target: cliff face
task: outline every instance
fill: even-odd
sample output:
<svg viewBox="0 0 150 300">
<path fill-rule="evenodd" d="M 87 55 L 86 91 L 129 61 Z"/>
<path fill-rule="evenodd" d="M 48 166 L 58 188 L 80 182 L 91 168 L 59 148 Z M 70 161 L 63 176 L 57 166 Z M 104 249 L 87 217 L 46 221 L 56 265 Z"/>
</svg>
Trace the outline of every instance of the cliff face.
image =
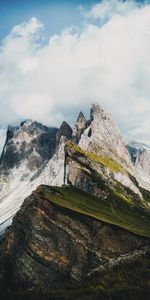
<svg viewBox="0 0 150 300">
<path fill-rule="evenodd" d="M 140 187 L 135 175 L 135 169 L 131 161 L 120 133 L 110 115 L 106 113 L 97 105 L 92 105 L 90 119 L 87 121 L 81 112 L 73 129 L 64 121 L 59 129 L 51 129 L 30 121 L 24 123 L 18 128 L 8 130 L 6 143 L 1 160 L 1 191 L 0 212 L 0 230 L 15 215 L 12 225 L 8 230 L 0 246 L 0 296 L 6 295 L 8 300 L 10 294 L 16 299 L 21 292 L 24 299 L 34 296 L 40 299 L 40 292 L 54 299 L 84 299 L 88 300 L 103 299 L 130 299 L 130 293 L 137 300 L 145 293 L 146 297 L 149 293 L 150 285 L 148 278 L 150 277 L 149 263 L 150 247 L 150 193 Z"/>
<path fill-rule="evenodd" d="M 25 201 L 21 209 L 17 214 L 14 219 L 12 227 L 8 232 L 3 243 L 1 253 L 2 274 L 1 283 L 1 293 L 3 287 L 6 293 L 8 287 L 13 292 L 21 289 L 34 292 L 40 291 L 47 294 L 49 290 L 59 287 L 67 288 L 67 284 L 74 288 L 75 284 L 84 285 L 88 280 L 92 280 L 94 275 L 100 277 L 100 282 L 107 276 L 103 283 L 105 289 L 109 289 L 108 283 L 111 279 L 111 274 L 115 268 L 121 269 L 123 263 L 125 267 L 136 263 L 137 260 L 142 259 L 141 272 L 144 260 L 149 254 L 149 239 L 141 237 L 113 225 L 101 221 L 91 217 L 61 206 L 57 199 L 62 196 L 61 192 L 66 193 L 67 188 L 57 189 L 46 186 L 41 186 L 29 197 Z M 76 198 L 81 193 L 83 197 L 92 199 L 90 195 L 76 189 L 71 192 L 76 194 Z M 125 284 L 127 288 L 131 285 L 130 280 L 126 274 Z M 148 282 L 144 286 L 148 288 Z M 147 268 L 144 272 L 148 272 Z"/>
<path fill-rule="evenodd" d="M 69 125 L 64 122 L 59 129 L 46 127 L 39 123 L 28 120 L 28 121 L 21 123 L 20 127 L 16 128 L 8 128 L 6 141 L 1 158 L 0 167 L 0 236 L 4 234 L 5 229 L 11 224 L 12 218 L 18 210 L 24 199 L 31 194 L 31 193 L 39 184 L 62 185 L 64 180 L 64 146 L 67 139 L 71 137 L 72 131 Z"/>
<path fill-rule="evenodd" d="M 133 173 L 133 167 L 122 137 L 120 132 L 116 124 L 113 119 L 111 114 L 107 113 L 97 104 L 93 104 L 90 111 L 90 118 L 88 122 L 87 123 L 87 127 L 84 131 L 79 142 L 79 145 L 82 149 L 92 151 L 98 154 L 99 153 L 106 153 L 111 157 L 112 157 L 117 160 L 122 164 L 124 164 L 127 169 L 132 173 Z"/>
<path fill-rule="evenodd" d="M 37 169 L 42 165 L 45 160 L 49 160 L 52 156 L 54 152 L 56 144 L 56 136 L 57 128 L 49 128 L 37 122 L 34 122 L 30 120 L 26 121 L 21 123 L 18 128 L 8 127 L 6 141 L 0 162 L 0 167 L 1 171 L 5 174 L 9 174 L 10 170 L 16 167 L 17 168 L 22 164 L 26 165 L 26 171 L 27 172 Z"/>
<path fill-rule="evenodd" d="M 143 185 L 146 189 L 150 190 L 150 147 L 144 144 L 132 141 L 127 144 L 127 148 L 130 154 L 132 162 L 135 167 L 138 179 L 141 185 Z"/>
<path fill-rule="evenodd" d="M 78 181 L 78 185 L 80 185 L 81 177 L 78 177 L 78 170 L 82 168 L 82 161 L 77 163 L 73 156 L 72 163 L 70 157 L 70 162 L 65 161 L 65 156 L 68 156 L 65 152 L 65 145 L 67 140 L 71 140 L 74 145 L 78 145 L 83 159 L 92 165 L 93 170 L 102 174 L 109 181 L 113 179 L 131 190 L 134 193 L 138 194 L 142 199 L 142 193 L 136 181 L 140 178 L 136 176 L 136 169 L 132 163 L 120 133 L 111 115 L 107 113 L 97 104 L 93 104 L 91 108 L 89 121 L 86 119 L 81 111 L 73 129 L 64 121 L 59 129 L 53 128 L 49 128 L 37 122 L 33 122 L 29 120 L 21 123 L 19 127 L 15 128 L 9 127 L 7 133 L 7 138 L 0 161 L 0 236 L 4 234 L 5 230 L 11 223 L 13 217 L 20 207 L 24 199 L 28 196 L 41 184 L 61 186 L 70 182 L 73 184 Z M 87 191 L 92 191 L 91 186 L 91 182 L 86 183 Z M 141 157 L 141 161 L 145 169 L 147 159 Z M 83 175 L 85 182 L 85 171 Z M 74 173 L 78 178 L 75 179 Z"/>
<path fill-rule="evenodd" d="M 114 186 L 114 190 L 117 189 L 117 184 L 119 188 L 119 186 L 123 186 L 129 190 L 129 194 L 133 192 L 135 194 L 134 198 L 143 198 L 139 188 L 138 183 L 135 178 L 130 174 L 126 168 L 115 159 L 112 158 L 107 152 L 100 155 L 96 154 L 96 152 L 92 151 L 87 151 L 71 142 L 68 142 L 65 147 L 66 153 L 66 183 L 74 185 L 88 192 L 98 195 L 98 182 L 100 177 L 104 179 L 105 184 L 112 187 Z M 96 190 L 94 190 L 94 186 L 96 186 Z"/>
</svg>

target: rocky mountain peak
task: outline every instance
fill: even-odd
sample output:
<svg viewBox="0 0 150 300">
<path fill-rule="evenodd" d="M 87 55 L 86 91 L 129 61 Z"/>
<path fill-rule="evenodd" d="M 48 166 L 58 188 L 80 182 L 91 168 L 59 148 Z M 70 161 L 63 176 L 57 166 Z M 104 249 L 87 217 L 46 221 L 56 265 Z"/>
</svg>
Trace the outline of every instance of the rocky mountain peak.
<svg viewBox="0 0 150 300">
<path fill-rule="evenodd" d="M 80 180 L 78 173 L 79 168 L 75 168 L 75 161 L 78 157 L 73 157 L 71 163 L 66 163 L 67 159 L 66 144 L 66 140 L 72 140 L 76 152 L 79 146 L 83 152 L 83 156 L 90 154 L 94 162 L 102 161 L 102 173 L 106 173 L 108 180 L 110 175 L 117 181 L 131 189 L 133 191 L 140 195 L 139 191 L 130 178 L 127 172 L 134 176 L 134 168 L 131 163 L 129 155 L 119 131 L 111 116 L 107 113 L 97 104 L 93 104 L 90 113 L 90 119 L 87 121 L 83 113 L 80 112 L 73 129 L 64 120 L 59 129 L 55 128 L 50 128 L 35 121 L 29 120 L 23 121 L 19 127 L 9 127 L 7 133 L 7 138 L 1 158 L 0 163 L 0 205 L 0 227 L 8 218 L 8 213 L 11 219 L 15 211 L 23 201 L 25 195 L 28 196 L 40 183 L 51 185 L 59 186 L 72 183 L 75 179 L 78 184 L 82 183 L 83 178 L 85 187 L 90 186 L 89 182 L 85 185 L 85 176 Z M 98 169 L 98 173 L 100 173 L 100 167 L 97 162 Z M 2 199 L 7 199 L 5 206 Z M 89 159 L 87 159 L 87 164 L 89 163 Z M 71 179 L 72 175 L 73 181 Z"/>
<path fill-rule="evenodd" d="M 31 125 L 34 121 L 31 119 L 27 119 L 23 121 L 20 123 L 20 126 L 27 126 Z"/>
<path fill-rule="evenodd" d="M 73 129 L 72 138 L 75 143 L 78 143 L 80 139 L 82 134 L 86 128 L 87 126 L 87 121 L 83 113 L 82 114 L 81 110 L 79 114 L 76 122 Z"/>
<path fill-rule="evenodd" d="M 86 119 L 83 113 L 82 112 L 81 110 L 80 112 L 77 119 L 76 123 L 82 122 L 86 123 L 87 120 Z"/>
<path fill-rule="evenodd" d="M 114 159 L 119 160 L 122 164 L 121 160 L 124 159 L 128 164 L 128 165 L 132 171 L 133 168 L 130 159 L 129 155 L 126 148 L 120 132 L 118 128 L 111 115 L 103 110 L 99 104 L 92 104 L 90 111 L 90 119 L 87 123 L 87 127 L 84 131 L 79 142 L 79 146 L 84 149 L 87 150 L 96 152 L 96 154 L 104 154 L 114 158 Z"/>
<path fill-rule="evenodd" d="M 63 121 L 60 127 L 57 132 L 56 137 L 57 145 L 59 142 L 61 137 L 64 136 L 68 139 L 71 139 L 72 133 L 72 129 L 69 124 L 65 121 Z"/>
<path fill-rule="evenodd" d="M 21 123 L 19 129 L 18 127 L 19 132 L 27 132 L 30 136 L 34 135 L 39 134 L 50 129 L 52 129 L 48 127 L 40 123 L 41 122 L 34 121 L 30 119 L 27 120 L 22 122 Z"/>
<path fill-rule="evenodd" d="M 3 171 L 9 170 L 15 167 L 19 167 L 24 161 L 28 162 L 28 168 L 31 169 L 35 167 L 35 163 L 38 168 L 45 160 L 48 160 L 54 152 L 56 144 L 56 136 L 57 128 L 50 128 L 45 126 L 40 123 L 30 120 L 21 123 L 19 127 L 15 127 L 9 126 L 7 132 L 7 136 L 3 151 L 1 156 L 0 167 L 1 172 Z M 29 163 L 31 156 L 32 158 L 32 164 Z"/>
<path fill-rule="evenodd" d="M 111 114 L 105 112 L 99 104 L 95 103 L 94 102 L 91 106 L 90 113 L 90 118 L 91 120 L 95 120 L 99 118 L 103 119 L 104 120 L 109 119 L 107 120 L 111 119 Z"/>
</svg>

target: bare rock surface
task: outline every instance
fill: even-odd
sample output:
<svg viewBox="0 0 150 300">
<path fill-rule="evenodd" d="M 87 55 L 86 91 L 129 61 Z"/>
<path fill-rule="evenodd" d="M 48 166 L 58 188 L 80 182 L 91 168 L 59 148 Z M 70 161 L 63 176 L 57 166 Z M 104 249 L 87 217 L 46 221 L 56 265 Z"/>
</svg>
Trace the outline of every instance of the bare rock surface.
<svg viewBox="0 0 150 300">
<path fill-rule="evenodd" d="M 29 197 L 25 201 L 20 210 L 16 215 L 13 222 L 12 228 L 8 231 L 2 246 L 1 254 L 2 258 L 1 263 L 1 270 L 3 270 L 3 283 L 5 280 L 7 286 L 15 287 L 15 289 L 22 287 L 31 288 L 44 292 L 51 288 L 65 286 L 66 282 L 72 284 L 76 282 L 84 282 L 89 275 L 93 272 L 97 272 L 99 268 L 104 268 L 109 271 L 111 266 L 115 263 L 119 265 L 119 260 L 123 257 L 125 259 L 127 252 L 127 261 L 131 256 L 131 261 L 134 261 L 135 252 L 140 255 L 140 249 L 149 244 L 149 240 L 135 235 L 127 231 L 83 215 L 61 207 L 48 200 L 44 196 L 44 192 L 54 195 L 53 188 L 46 186 L 41 186 Z"/>
<path fill-rule="evenodd" d="M 130 154 L 132 162 L 135 167 L 138 179 L 141 185 L 145 187 L 146 189 L 150 190 L 150 147 L 144 144 L 132 141 L 127 143 L 127 148 Z"/>
</svg>

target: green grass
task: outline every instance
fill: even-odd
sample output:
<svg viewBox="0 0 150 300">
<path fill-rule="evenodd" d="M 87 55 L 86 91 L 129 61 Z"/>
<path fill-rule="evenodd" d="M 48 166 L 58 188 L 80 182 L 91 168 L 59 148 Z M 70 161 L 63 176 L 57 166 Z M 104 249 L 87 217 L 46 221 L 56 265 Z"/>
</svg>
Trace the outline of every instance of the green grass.
<svg viewBox="0 0 150 300">
<path fill-rule="evenodd" d="M 141 207 L 135 206 L 129 202 L 125 201 L 120 194 L 112 190 L 107 198 L 107 199 L 102 198 L 98 198 L 90 194 L 84 192 L 74 187 L 48 187 L 41 190 L 42 198 L 46 199 L 62 207 L 67 208 L 73 211 L 92 217 L 101 221 L 121 227 L 141 236 L 150 237 L 150 215 L 145 209 Z"/>
<path fill-rule="evenodd" d="M 122 165 L 112 158 L 105 155 L 106 156 L 102 155 L 101 156 L 96 154 L 96 153 L 88 151 L 86 151 L 82 149 L 77 145 L 72 142 L 73 141 L 69 141 L 66 143 L 66 147 L 67 147 L 74 150 L 78 154 L 83 155 L 88 158 L 92 161 L 98 163 L 107 168 L 113 172 L 115 173 L 119 173 L 126 174 L 127 176 L 127 171 L 125 169 Z"/>
</svg>

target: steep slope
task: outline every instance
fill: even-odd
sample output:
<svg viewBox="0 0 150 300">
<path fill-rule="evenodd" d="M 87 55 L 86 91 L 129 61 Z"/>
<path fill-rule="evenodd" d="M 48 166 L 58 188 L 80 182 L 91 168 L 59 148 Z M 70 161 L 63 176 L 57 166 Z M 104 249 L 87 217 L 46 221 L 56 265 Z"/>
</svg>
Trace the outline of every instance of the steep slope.
<svg viewBox="0 0 150 300">
<path fill-rule="evenodd" d="M 130 154 L 132 162 L 135 167 L 137 174 L 138 179 L 141 185 L 150 190 L 150 147 L 144 144 L 133 141 L 127 143 L 127 148 Z"/>
<path fill-rule="evenodd" d="M 87 121 L 85 129 L 80 139 L 78 144 L 83 151 L 89 152 L 91 156 L 93 152 L 93 159 L 100 158 L 100 156 L 103 160 L 110 162 L 106 167 L 105 163 L 105 169 L 110 175 L 110 171 L 112 176 L 118 181 L 124 185 L 140 195 L 140 191 L 131 179 L 131 176 L 136 177 L 135 170 L 133 166 L 128 152 L 119 130 L 112 117 L 111 114 L 104 112 L 102 108 L 97 104 L 93 104 L 91 108 L 89 121 Z M 127 170 L 123 172 L 118 171 L 116 172 L 115 168 L 110 170 L 110 166 L 111 160 L 116 162 L 116 164 L 122 166 L 122 170 Z"/>
<path fill-rule="evenodd" d="M 86 119 L 83 113 L 81 112 L 80 112 L 76 122 L 74 126 L 72 134 L 72 138 L 73 142 L 74 142 L 78 144 L 80 140 L 81 136 L 84 131 L 88 126 L 88 122 L 89 123 Z"/>
<path fill-rule="evenodd" d="M 62 125 L 59 130 L 53 128 L 49 128 L 36 122 L 28 121 L 21 124 L 20 128 L 8 128 L 6 143 L 1 157 L 0 172 L 0 234 L 2 235 L 6 227 L 11 224 L 12 218 L 20 207 L 25 197 L 31 194 L 32 190 L 42 183 L 49 184 L 62 185 L 64 178 L 64 145 L 66 140 L 60 135 L 67 134 Z M 57 139 L 58 135 L 60 136 L 58 142 Z M 71 136 L 72 130 L 70 134 Z"/>
<path fill-rule="evenodd" d="M 43 160 L 40 167 L 29 171 L 29 180 L 25 177 L 16 189 L 16 194 L 11 192 L 0 205 L 1 216 L 6 221 L 7 209 L 12 219 L 12 204 L 14 200 L 15 214 L 22 202 L 21 208 L 14 217 L 12 225 L 7 231 L 0 247 L 0 296 L 6 295 L 8 300 L 10 295 L 16 299 L 25 299 L 31 297 L 49 299 L 84 299 L 88 300 L 103 299 L 133 299 L 140 300 L 141 295 L 149 298 L 150 286 L 149 280 L 150 272 L 149 268 L 150 256 L 150 193 L 139 186 L 138 182 L 135 177 L 135 170 L 119 131 L 113 121 L 111 116 L 107 114 L 97 105 L 92 105 L 90 119 L 87 121 L 82 113 L 80 113 L 73 131 L 67 123 L 63 122 L 59 130 L 55 130 L 55 145 L 52 155 L 47 160 Z M 7 159 L 2 160 L 1 165 L 7 171 L 3 174 L 8 175 Z M 24 165 L 24 161 L 18 157 L 16 170 L 21 170 L 20 165 Z M 6 146 L 12 140 L 17 129 L 13 132 L 8 133 L 8 139 Z M 24 202 L 22 195 L 28 196 Z M 16 205 L 18 199 L 18 208 Z"/>
<path fill-rule="evenodd" d="M 120 133 L 110 114 L 104 112 L 102 108 L 97 104 L 93 104 L 90 113 L 90 119 L 87 121 L 82 112 L 80 112 L 73 129 L 64 121 L 59 129 L 46 127 L 39 123 L 30 121 L 22 122 L 20 127 L 16 128 L 8 128 L 6 143 L 0 161 L 0 234 L 3 234 L 6 227 L 10 224 L 13 217 L 23 201 L 38 185 L 43 184 L 62 186 L 64 184 L 71 184 L 75 185 L 82 182 L 78 170 L 82 168 L 83 163 L 75 160 L 75 158 L 66 160 L 69 152 L 65 146 L 67 140 L 71 140 L 70 147 L 70 151 L 75 151 L 80 158 L 87 161 L 87 165 L 92 164 L 93 170 L 100 173 L 106 179 L 112 183 L 117 182 L 121 184 L 137 195 L 141 199 L 143 198 L 141 190 L 136 179 L 135 168 L 131 162 L 130 157 Z M 91 183 L 84 185 L 89 186 L 86 190 L 91 192 Z"/>
<path fill-rule="evenodd" d="M 122 297 L 125 291 L 126 297 L 131 290 L 133 294 L 136 290 L 136 300 L 140 298 L 141 293 L 150 290 L 149 282 L 144 277 L 143 282 L 139 280 L 140 276 L 148 276 L 149 272 L 150 239 L 139 236 L 133 233 L 138 231 L 138 234 L 150 237 L 149 225 L 150 224 L 146 214 L 141 208 L 134 209 L 128 204 L 123 203 L 121 197 L 117 199 L 112 197 L 113 208 L 114 213 L 110 204 L 111 199 L 106 200 L 102 197 L 95 197 L 91 195 L 73 187 L 64 187 L 62 188 L 45 186 L 41 186 L 29 197 L 25 201 L 20 210 L 15 216 L 12 227 L 8 232 L 1 247 L 1 270 L 0 293 L 4 292 L 6 297 L 8 288 L 11 294 L 22 292 L 18 295 L 34 295 L 40 299 L 40 293 L 52 295 L 52 299 L 74 299 L 77 292 L 80 299 L 94 299 L 95 292 L 100 297 L 104 292 L 105 300 L 110 298 L 106 296 L 119 294 L 121 299 L 131 299 Z M 130 231 L 120 228 L 122 215 L 124 214 L 124 227 L 128 227 L 126 223 L 130 222 Z M 122 205 L 119 207 L 117 200 L 121 201 Z M 137 292 L 137 280 L 140 293 Z M 138 273 L 136 270 L 138 264 Z M 115 282 L 111 285 L 112 280 Z M 88 296 L 90 291 L 91 297 Z M 126 270 L 125 275 L 123 270 Z"/>
<path fill-rule="evenodd" d="M 92 104 L 90 112 L 90 118 L 86 125 L 88 125 L 81 137 L 79 144 L 80 147 L 85 150 L 93 150 L 94 152 L 101 153 L 105 152 L 105 154 L 108 153 L 108 155 L 112 157 L 112 156 L 119 160 L 123 164 L 125 164 L 125 167 L 130 169 L 130 172 L 133 171 L 133 167 L 132 167 L 128 152 L 127 151 L 123 140 L 121 134 L 110 113 L 106 113 L 98 104 Z"/>
</svg>

